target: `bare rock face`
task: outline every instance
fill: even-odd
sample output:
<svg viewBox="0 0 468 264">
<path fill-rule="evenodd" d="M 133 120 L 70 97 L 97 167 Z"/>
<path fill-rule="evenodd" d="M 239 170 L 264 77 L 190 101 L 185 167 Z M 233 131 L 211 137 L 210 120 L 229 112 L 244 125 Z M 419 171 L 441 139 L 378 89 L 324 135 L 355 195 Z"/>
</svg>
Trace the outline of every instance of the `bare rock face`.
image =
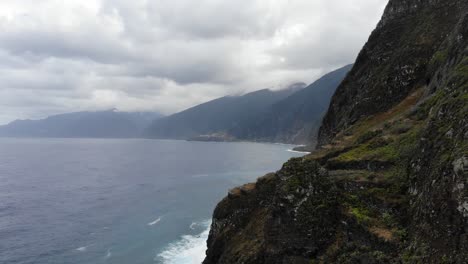
<svg viewBox="0 0 468 264">
<path fill-rule="evenodd" d="M 289 160 L 280 171 L 260 178 L 257 182 L 234 189 L 215 209 L 205 264 L 222 263 L 467 263 L 468 255 L 468 1 L 418 0 L 391 0 L 380 23 L 363 49 L 354 67 L 337 90 L 321 128 L 319 149 L 306 157 Z"/>
<path fill-rule="evenodd" d="M 411 242 L 411 252 L 431 258 L 436 258 L 443 252 L 451 262 L 463 259 L 468 260 L 468 172 L 468 46 L 468 13 L 465 14 L 437 52 L 431 65 L 430 79 L 428 89 L 431 94 L 421 107 L 419 114 L 428 119 L 418 147 L 418 153 L 411 159 L 409 169 L 410 176 L 409 183 L 414 192 L 411 198 L 411 224 L 414 236 Z"/>
<path fill-rule="evenodd" d="M 319 132 L 319 145 L 323 146 L 331 142 L 337 133 L 347 128 L 362 118 L 388 110 L 400 102 L 413 91 L 427 84 L 426 75 L 431 58 L 455 27 L 463 13 L 466 12 L 467 2 L 463 0 L 391 0 L 388 5 L 381 21 L 360 53 L 354 67 L 336 91 Z"/>
<path fill-rule="evenodd" d="M 299 263 L 308 263 L 307 260 L 331 243 L 336 227 L 340 213 L 337 206 L 336 186 L 327 178 L 327 171 L 319 166 L 316 162 L 299 159 L 291 159 L 277 174 L 270 174 L 259 179 L 257 183 L 243 186 L 237 189 L 231 190 L 229 196 L 222 201 L 217 207 L 214 214 L 208 245 L 207 257 L 204 263 L 289 263 L 293 261 Z"/>
</svg>

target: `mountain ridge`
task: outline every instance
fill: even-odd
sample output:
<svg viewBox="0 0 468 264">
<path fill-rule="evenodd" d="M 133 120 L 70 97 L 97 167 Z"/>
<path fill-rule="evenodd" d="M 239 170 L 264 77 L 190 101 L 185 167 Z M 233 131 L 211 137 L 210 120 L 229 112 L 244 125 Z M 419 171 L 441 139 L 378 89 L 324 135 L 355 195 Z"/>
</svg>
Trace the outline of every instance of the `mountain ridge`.
<svg viewBox="0 0 468 264">
<path fill-rule="evenodd" d="M 62 137 L 71 138 L 82 137 L 111 138 L 119 138 L 140 137 L 144 129 L 151 121 L 162 116 L 161 114 L 153 112 L 121 112 L 113 110 L 91 112 L 87 111 L 67 113 L 49 116 L 43 119 L 35 120 L 17 120 L 13 121 L 8 124 L 0 126 L 0 136 L 13 137 Z"/>
<path fill-rule="evenodd" d="M 231 127 L 254 115 L 260 114 L 266 107 L 279 100 L 286 97 L 294 92 L 296 88 L 289 89 L 274 91 L 267 89 L 258 90 L 241 96 L 226 96 L 209 101 L 157 121 L 152 124 L 147 131 L 146 136 L 153 138 L 188 139 L 193 137 L 213 133 L 226 132 Z"/>
<path fill-rule="evenodd" d="M 315 134 L 318 129 L 320 120 L 327 107 L 332 94 L 351 66 L 347 65 L 323 76 L 313 83 L 307 86 L 301 83 L 296 83 L 283 90 L 273 91 L 266 89 L 253 92 L 240 96 L 225 96 L 196 106 L 157 121 L 148 129 L 146 135 L 151 138 L 188 139 L 200 140 L 231 141 L 235 140 L 273 142 L 301 144 L 311 143 L 311 138 L 315 138 Z"/>
<path fill-rule="evenodd" d="M 335 91 L 335 89 L 351 68 L 353 64 L 350 64 L 332 71 L 324 75 L 303 89 L 298 91 L 286 98 L 273 104 L 265 115 L 258 122 L 244 126 L 242 131 L 235 133 L 242 135 L 239 137 L 248 139 L 289 143 L 314 145 L 316 136 L 322 116 L 329 104 L 331 97 Z M 249 129 L 254 130 L 253 136 L 248 134 Z"/>
</svg>

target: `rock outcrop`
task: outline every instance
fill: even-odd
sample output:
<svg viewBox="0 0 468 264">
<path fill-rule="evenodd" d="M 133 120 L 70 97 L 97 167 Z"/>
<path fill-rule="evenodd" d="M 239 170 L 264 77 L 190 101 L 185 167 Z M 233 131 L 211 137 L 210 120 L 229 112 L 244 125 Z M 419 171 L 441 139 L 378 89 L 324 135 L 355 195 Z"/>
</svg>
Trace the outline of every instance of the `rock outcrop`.
<svg viewBox="0 0 468 264">
<path fill-rule="evenodd" d="M 307 257 L 316 254 L 332 242 L 331 238 L 336 231 L 340 212 L 337 205 L 337 189 L 327 176 L 327 171 L 314 162 L 293 159 L 284 165 L 280 172 L 262 177 L 254 184 L 249 184 L 230 191 L 228 197 L 223 200 L 215 210 L 210 234 L 208 256 L 205 263 L 285 263 L 302 262 L 307 263 Z"/>
<path fill-rule="evenodd" d="M 414 90 L 426 85 L 430 76 L 427 76 L 428 66 L 434 54 L 454 28 L 466 10 L 467 0 L 391 0 L 388 5 L 381 20 L 360 53 L 352 70 L 338 88 L 333 98 L 329 109 L 323 121 L 319 134 L 319 144 L 324 145 L 330 142 L 337 133 L 347 128 L 365 117 L 386 111 L 398 104 Z"/>
<path fill-rule="evenodd" d="M 205 264 L 218 263 L 467 263 L 468 257 L 468 30 L 468 1 L 416 0 L 390 0 L 382 20 L 361 52 L 356 63 L 335 94 L 321 128 L 319 140 L 320 148 L 306 157 L 289 160 L 280 171 L 260 178 L 257 182 L 234 189 L 215 209 Z"/>
</svg>

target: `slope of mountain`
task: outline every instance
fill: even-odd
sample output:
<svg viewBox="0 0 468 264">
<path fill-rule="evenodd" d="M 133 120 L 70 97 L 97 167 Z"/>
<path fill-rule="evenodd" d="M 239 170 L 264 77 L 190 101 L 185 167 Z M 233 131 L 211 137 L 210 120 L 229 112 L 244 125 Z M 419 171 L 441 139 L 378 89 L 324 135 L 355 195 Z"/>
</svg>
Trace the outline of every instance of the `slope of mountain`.
<svg viewBox="0 0 468 264">
<path fill-rule="evenodd" d="M 6 125 L 0 126 L 0 136 L 15 137 L 58 137 L 75 138 L 79 137 L 90 138 L 117 138 L 140 137 L 144 129 L 155 119 L 161 117 L 159 113 L 141 112 L 120 112 L 112 110 L 110 111 L 86 112 L 79 112 L 69 113 L 51 116 L 40 120 L 16 120 Z"/>
<path fill-rule="evenodd" d="M 148 137 L 157 138 L 188 139 L 202 135 L 213 134 L 224 134 L 228 135 L 231 129 L 256 118 L 262 114 L 273 104 L 287 97 L 296 91 L 305 87 L 305 84 L 300 83 L 293 85 L 286 89 L 278 91 L 273 91 L 265 89 L 254 92 L 241 96 L 228 96 L 213 100 L 167 117 L 156 121 L 151 125 L 147 131 Z"/>
<path fill-rule="evenodd" d="M 320 121 L 328 106 L 332 95 L 351 67 L 350 65 L 329 73 L 310 85 L 304 88 L 305 84 L 296 84 L 285 90 L 273 92 L 268 90 L 263 90 L 236 97 L 223 97 L 189 109 L 174 115 L 159 120 L 153 123 L 147 134 L 149 137 L 206 140 L 244 140 L 303 144 L 310 143 L 316 138 L 316 133 L 320 124 Z"/>
<path fill-rule="evenodd" d="M 235 135 L 239 138 L 261 141 L 278 142 L 302 144 L 309 144 L 314 142 L 322 117 L 327 109 L 331 98 L 338 86 L 352 67 L 352 65 L 348 65 L 327 74 L 305 88 L 278 102 L 273 105 L 261 116 L 256 120 L 252 120 L 251 124 L 244 124 L 231 130 L 231 134 Z"/>
<path fill-rule="evenodd" d="M 216 207 L 209 237 L 206 263 L 466 263 L 468 256 L 468 2 L 464 0 L 390 0 L 381 21 L 360 54 L 353 68 L 337 90 L 321 127 L 319 137 L 320 148 L 306 157 L 289 160 L 280 171 L 264 176 L 256 182 L 232 190 Z"/>
</svg>

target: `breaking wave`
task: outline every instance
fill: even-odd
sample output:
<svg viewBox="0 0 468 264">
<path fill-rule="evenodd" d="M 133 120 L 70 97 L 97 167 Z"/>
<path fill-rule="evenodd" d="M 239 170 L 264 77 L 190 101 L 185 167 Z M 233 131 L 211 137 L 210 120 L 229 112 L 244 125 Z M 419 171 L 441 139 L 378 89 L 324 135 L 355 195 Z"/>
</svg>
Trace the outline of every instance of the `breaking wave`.
<svg viewBox="0 0 468 264">
<path fill-rule="evenodd" d="M 203 226 L 204 230 L 200 233 L 196 235 L 184 235 L 178 240 L 174 242 L 169 244 L 163 251 L 156 256 L 155 260 L 160 261 L 165 264 L 199 264 L 203 261 L 205 257 L 206 245 L 206 241 L 208 238 L 211 221 L 206 221 L 197 225 Z"/>
</svg>

